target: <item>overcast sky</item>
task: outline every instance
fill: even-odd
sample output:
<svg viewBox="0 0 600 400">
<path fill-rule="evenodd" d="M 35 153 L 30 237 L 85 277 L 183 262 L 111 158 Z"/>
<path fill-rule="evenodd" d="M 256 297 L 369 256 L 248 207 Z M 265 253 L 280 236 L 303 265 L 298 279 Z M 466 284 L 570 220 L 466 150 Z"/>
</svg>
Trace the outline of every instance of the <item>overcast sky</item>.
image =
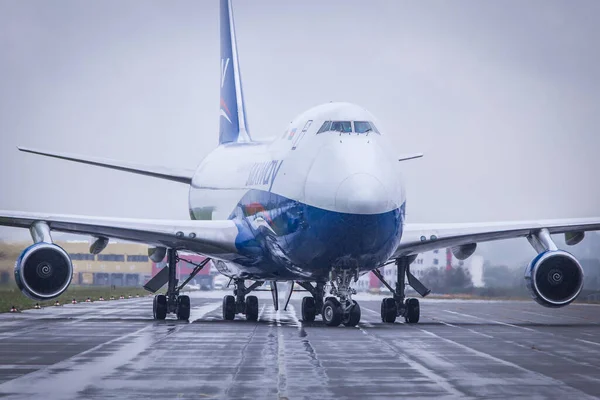
<svg viewBox="0 0 600 400">
<path fill-rule="evenodd" d="M 600 216 L 600 89 L 599 2 L 594 0 L 564 1 L 531 0 L 527 1 L 329 1 L 233 0 L 250 131 L 257 138 L 280 134 L 295 115 L 314 105 L 330 101 L 348 101 L 362 105 L 379 117 L 381 130 L 393 138 L 398 153 L 425 152 L 425 158 L 400 164 L 407 184 L 409 222 L 457 222 Z M 0 209 L 127 217 L 188 218 L 187 189 L 184 185 L 19 153 L 16 145 L 193 169 L 218 142 L 219 50 L 218 1 L 0 1 Z M 27 238 L 25 233 L 5 228 L 0 231 L 1 239 Z"/>
</svg>

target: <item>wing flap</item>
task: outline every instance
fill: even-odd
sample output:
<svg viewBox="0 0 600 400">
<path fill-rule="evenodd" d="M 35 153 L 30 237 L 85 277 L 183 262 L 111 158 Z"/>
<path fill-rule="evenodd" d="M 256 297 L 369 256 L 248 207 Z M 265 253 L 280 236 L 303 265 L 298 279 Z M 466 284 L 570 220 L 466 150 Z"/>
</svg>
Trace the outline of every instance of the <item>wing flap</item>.
<svg viewBox="0 0 600 400">
<path fill-rule="evenodd" d="M 238 230 L 234 222 L 229 220 L 203 221 L 179 220 L 159 220 L 96 217 L 86 216 L 46 214 L 9 211 L 0 211 L 0 225 L 24 228 L 30 228 L 35 222 L 44 221 L 54 231 L 106 237 L 192 251 L 218 258 L 228 254 L 237 254 L 237 249 L 235 245 Z"/>
<path fill-rule="evenodd" d="M 561 219 L 553 220 L 477 223 L 445 224 L 406 224 L 401 242 L 392 258 L 421 253 L 437 249 L 475 243 L 523 237 L 533 234 L 544 228 L 548 229 L 550 234 L 580 232 L 600 230 L 600 218 L 583 218 L 581 219 Z"/>
<path fill-rule="evenodd" d="M 125 162 L 109 159 L 76 155 L 65 153 L 44 151 L 25 147 L 18 147 L 19 150 L 23 152 L 71 161 L 91 165 L 123 171 L 163 179 L 174 181 L 187 184 L 191 184 L 194 173 L 192 170 L 168 168 L 159 166 L 147 166 L 134 163 Z"/>
</svg>

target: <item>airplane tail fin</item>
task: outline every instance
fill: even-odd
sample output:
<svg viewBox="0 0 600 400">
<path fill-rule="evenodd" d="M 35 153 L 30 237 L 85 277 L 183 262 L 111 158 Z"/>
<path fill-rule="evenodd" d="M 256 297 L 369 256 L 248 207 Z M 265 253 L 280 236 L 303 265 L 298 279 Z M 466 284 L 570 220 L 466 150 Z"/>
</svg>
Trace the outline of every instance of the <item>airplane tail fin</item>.
<svg viewBox="0 0 600 400">
<path fill-rule="evenodd" d="M 246 117 L 236 42 L 235 29 L 231 4 L 231 0 L 221 0 L 220 5 L 220 28 L 221 62 L 220 117 L 219 140 L 220 144 L 236 142 L 250 142 L 251 138 L 249 134 Z"/>
</svg>

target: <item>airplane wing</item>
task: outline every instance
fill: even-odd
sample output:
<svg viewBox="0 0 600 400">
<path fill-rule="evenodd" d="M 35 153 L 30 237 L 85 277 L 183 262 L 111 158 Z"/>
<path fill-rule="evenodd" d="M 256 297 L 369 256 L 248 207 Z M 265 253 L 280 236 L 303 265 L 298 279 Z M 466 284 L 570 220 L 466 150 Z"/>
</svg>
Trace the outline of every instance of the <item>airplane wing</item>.
<svg viewBox="0 0 600 400">
<path fill-rule="evenodd" d="M 227 254 L 237 254 L 235 243 L 238 233 L 238 229 L 233 221 L 227 220 L 204 221 L 113 218 L 70 215 L 63 215 L 6 211 L 0 211 L 0 225 L 24 228 L 31 228 L 35 222 L 46 222 L 51 231 L 56 231 L 119 239 L 177 249 L 184 249 L 200 253 L 210 257 L 217 257 Z"/>
<path fill-rule="evenodd" d="M 66 153 L 45 151 L 23 147 L 18 147 L 19 150 L 23 152 L 76 162 L 118 170 L 173 181 L 190 185 L 194 174 L 194 170 L 168 168 L 160 166 L 149 166 L 103 158 L 76 155 Z"/>
<path fill-rule="evenodd" d="M 577 244 L 576 236 L 586 231 L 600 230 L 600 218 L 569 219 L 481 223 L 437 224 L 405 224 L 401 243 L 391 258 L 397 258 L 438 249 L 498 240 L 534 235 L 544 228 L 551 234 L 565 233 L 568 243 Z"/>
</svg>

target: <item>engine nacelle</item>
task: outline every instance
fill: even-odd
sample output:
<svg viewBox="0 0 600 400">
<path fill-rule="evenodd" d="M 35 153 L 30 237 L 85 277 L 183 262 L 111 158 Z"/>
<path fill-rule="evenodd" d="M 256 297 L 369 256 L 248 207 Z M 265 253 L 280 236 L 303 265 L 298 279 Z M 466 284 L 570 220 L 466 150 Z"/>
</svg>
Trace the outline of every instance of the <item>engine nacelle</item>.
<svg viewBox="0 0 600 400">
<path fill-rule="evenodd" d="M 41 242 L 33 245 L 24 250 L 17 260 L 15 266 L 15 279 L 19 288 L 24 294 L 33 299 L 42 301 L 52 299 L 63 293 L 68 287 L 72 280 L 73 270 L 71 260 L 67 252 L 56 244 Z"/>
<path fill-rule="evenodd" d="M 477 247 L 477 243 L 469 243 L 471 244 L 466 244 L 458 246 L 452 247 L 451 250 L 453 255 L 459 260 L 465 260 L 471 256 L 475 251 Z"/>
<path fill-rule="evenodd" d="M 584 277 L 583 270 L 579 262 L 574 256 L 567 252 L 560 250 L 542 252 L 532 260 L 525 272 L 525 277 L 528 288 L 534 300 L 545 307 L 563 307 L 575 300 L 582 290 Z"/>
</svg>

